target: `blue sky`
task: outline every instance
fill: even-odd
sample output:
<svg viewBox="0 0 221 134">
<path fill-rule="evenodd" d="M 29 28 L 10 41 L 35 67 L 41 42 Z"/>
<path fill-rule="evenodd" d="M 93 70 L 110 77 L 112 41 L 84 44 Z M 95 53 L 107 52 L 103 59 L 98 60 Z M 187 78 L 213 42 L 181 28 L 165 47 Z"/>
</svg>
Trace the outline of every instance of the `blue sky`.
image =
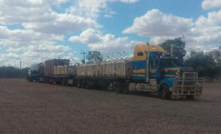
<svg viewBox="0 0 221 134">
<path fill-rule="evenodd" d="M 221 4 L 220 0 L 26 0 L 22 1 L 6 0 L 0 0 L 0 62 L 0 66 L 6 66 L 10 65 L 18 67 L 21 60 L 24 67 L 49 59 L 58 58 L 58 57 L 72 59 L 72 62 L 80 61 L 82 57 L 81 51 L 97 50 L 104 54 L 110 54 L 124 51 L 132 55 L 134 46 L 139 43 L 144 43 L 149 42 L 156 45 L 168 39 L 173 39 L 184 35 L 186 38 L 186 50 L 205 50 L 221 46 Z"/>
</svg>

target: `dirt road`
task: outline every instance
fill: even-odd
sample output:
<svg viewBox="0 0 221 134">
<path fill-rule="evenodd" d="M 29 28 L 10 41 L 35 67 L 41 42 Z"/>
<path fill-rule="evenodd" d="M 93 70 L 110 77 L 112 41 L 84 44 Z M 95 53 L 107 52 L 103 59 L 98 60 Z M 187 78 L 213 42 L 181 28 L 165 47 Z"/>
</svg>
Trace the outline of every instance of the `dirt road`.
<svg viewBox="0 0 221 134">
<path fill-rule="evenodd" d="M 157 97 L 157 95 L 139 94 L 126 95 L 122 94 L 117 94 L 111 91 L 81 89 L 74 87 L 65 87 L 57 85 L 51 85 L 36 83 L 32 83 L 19 79 L 0 79 L 0 134 L 79 134 L 103 134 L 107 133 L 116 134 L 136 134 L 159 133 L 184 133 L 221 133 L 221 84 L 204 84 L 204 88 L 203 95 L 199 98 L 190 101 L 185 99 L 175 100 L 163 100 Z"/>
</svg>

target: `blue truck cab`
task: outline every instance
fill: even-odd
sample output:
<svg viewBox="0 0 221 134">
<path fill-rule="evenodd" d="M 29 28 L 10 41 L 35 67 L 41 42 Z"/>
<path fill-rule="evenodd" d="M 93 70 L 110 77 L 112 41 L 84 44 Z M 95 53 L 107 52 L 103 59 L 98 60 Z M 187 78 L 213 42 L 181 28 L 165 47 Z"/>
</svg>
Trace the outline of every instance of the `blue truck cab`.
<svg viewBox="0 0 221 134">
<path fill-rule="evenodd" d="M 203 79 L 198 77 L 197 72 L 183 70 L 178 61 L 178 58 L 171 56 L 161 47 L 156 45 L 139 44 L 135 46 L 134 55 L 132 63 L 133 67 L 133 78 L 132 76 L 133 82 L 130 84 L 129 89 L 131 91 L 143 91 L 147 92 L 158 93 L 162 99 L 179 98 L 184 95 L 186 98 L 191 99 L 202 94 L 202 85 Z"/>
</svg>

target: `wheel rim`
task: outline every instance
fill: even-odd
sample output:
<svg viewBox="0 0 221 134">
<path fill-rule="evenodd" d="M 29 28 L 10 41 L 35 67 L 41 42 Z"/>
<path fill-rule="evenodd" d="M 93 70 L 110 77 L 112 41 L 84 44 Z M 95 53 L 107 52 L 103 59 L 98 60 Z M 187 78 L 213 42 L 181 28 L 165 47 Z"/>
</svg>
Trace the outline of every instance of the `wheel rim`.
<svg viewBox="0 0 221 134">
<path fill-rule="evenodd" d="M 77 82 L 77 87 L 80 87 L 80 82 Z"/>
<path fill-rule="evenodd" d="M 118 94 L 120 91 L 120 85 L 121 84 L 117 83 L 115 89 Z"/>
<path fill-rule="evenodd" d="M 65 86 L 65 80 L 62 80 L 62 85 Z"/>
<path fill-rule="evenodd" d="M 87 81 L 85 84 L 85 88 L 88 89 L 89 89 L 89 86 Z"/>
<path fill-rule="evenodd" d="M 127 94 L 128 93 L 129 93 L 128 85 L 125 83 L 123 86 L 123 92 Z"/>
<path fill-rule="evenodd" d="M 163 87 L 161 95 L 163 99 L 166 95 L 166 91 Z"/>
</svg>

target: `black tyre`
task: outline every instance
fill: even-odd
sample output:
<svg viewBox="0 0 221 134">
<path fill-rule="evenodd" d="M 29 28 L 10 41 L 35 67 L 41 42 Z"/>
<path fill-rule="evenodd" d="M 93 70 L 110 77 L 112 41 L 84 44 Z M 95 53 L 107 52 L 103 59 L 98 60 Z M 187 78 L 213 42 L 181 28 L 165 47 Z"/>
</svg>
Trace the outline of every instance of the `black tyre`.
<svg viewBox="0 0 221 134">
<path fill-rule="evenodd" d="M 81 85 L 81 81 L 77 81 L 77 87 L 79 88 L 83 87 Z"/>
<path fill-rule="evenodd" d="M 194 96 L 192 95 L 186 95 L 186 98 L 189 100 L 193 100 L 194 98 Z"/>
<path fill-rule="evenodd" d="M 115 85 L 115 92 L 118 93 L 122 93 L 122 84 L 120 82 L 116 82 Z"/>
<path fill-rule="evenodd" d="M 91 88 L 90 85 L 89 81 L 85 81 L 85 85 L 84 83 L 86 89 L 90 89 Z"/>
<path fill-rule="evenodd" d="M 86 87 L 85 84 L 86 86 L 86 81 L 81 81 L 81 88 L 86 88 Z"/>
<path fill-rule="evenodd" d="M 99 87 L 103 90 L 107 90 L 108 89 L 108 85 L 105 83 L 104 83 Z"/>
<path fill-rule="evenodd" d="M 40 83 L 40 79 L 38 78 L 36 78 L 36 82 Z"/>
<path fill-rule="evenodd" d="M 65 86 L 66 86 L 66 80 L 64 79 L 62 79 L 62 85 Z"/>
<path fill-rule="evenodd" d="M 160 91 L 160 97 L 163 99 L 170 99 L 171 97 L 171 92 L 170 94 L 169 89 L 167 85 L 162 85 Z"/>
<path fill-rule="evenodd" d="M 46 79 L 46 84 L 50 84 L 50 80 L 48 79 Z"/>
<path fill-rule="evenodd" d="M 123 86 L 122 90 L 124 94 L 129 94 L 130 93 L 129 90 L 129 83 L 124 83 Z"/>
</svg>

